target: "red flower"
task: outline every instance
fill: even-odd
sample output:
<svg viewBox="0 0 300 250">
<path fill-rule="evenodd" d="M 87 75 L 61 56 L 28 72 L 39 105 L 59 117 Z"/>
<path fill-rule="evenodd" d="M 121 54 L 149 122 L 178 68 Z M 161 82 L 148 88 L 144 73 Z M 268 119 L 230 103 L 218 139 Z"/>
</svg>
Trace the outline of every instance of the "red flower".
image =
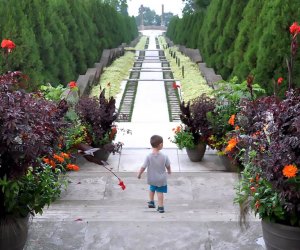
<svg viewBox="0 0 300 250">
<path fill-rule="evenodd" d="M 119 184 L 118 185 L 123 189 L 121 190 L 125 190 L 126 187 L 122 180 L 119 179 Z"/>
<path fill-rule="evenodd" d="M 177 85 L 176 82 L 173 82 L 173 86 L 172 84 L 173 89 L 181 88 L 180 87 L 180 85 Z"/>
<path fill-rule="evenodd" d="M 300 27 L 297 22 L 295 22 L 290 26 L 289 30 L 290 28 L 290 33 L 293 35 L 298 35 L 296 34 L 300 33 Z"/>
<path fill-rule="evenodd" d="M 277 81 L 278 85 L 281 85 L 284 79 L 281 77 L 279 77 Z"/>
<path fill-rule="evenodd" d="M 259 209 L 260 205 L 259 199 L 258 201 L 256 201 L 255 205 L 256 209 Z"/>
<path fill-rule="evenodd" d="M 4 39 L 3 41 L 2 39 L 1 46 L 2 48 L 7 49 L 9 53 L 16 47 L 15 43 L 10 40 Z"/>
<path fill-rule="evenodd" d="M 77 86 L 77 85 L 75 81 L 71 81 L 69 84 L 70 89 L 76 88 Z"/>
</svg>

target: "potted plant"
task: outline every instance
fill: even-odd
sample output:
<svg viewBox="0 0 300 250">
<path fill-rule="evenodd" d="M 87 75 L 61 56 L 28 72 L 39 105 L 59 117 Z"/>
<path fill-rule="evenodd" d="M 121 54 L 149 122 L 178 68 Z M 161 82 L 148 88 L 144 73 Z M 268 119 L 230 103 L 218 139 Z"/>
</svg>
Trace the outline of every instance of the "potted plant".
<svg viewBox="0 0 300 250">
<path fill-rule="evenodd" d="M 191 161 L 201 161 L 204 155 L 206 148 L 207 141 L 211 134 L 211 130 L 207 118 L 207 113 L 214 109 L 214 99 L 204 94 L 186 103 L 183 101 L 180 105 L 181 112 L 180 117 L 181 121 L 183 124 L 175 130 L 174 140 L 170 140 L 177 145 L 179 149 L 186 148 L 188 156 Z"/>
<path fill-rule="evenodd" d="M 243 100 L 252 100 L 257 98 L 257 96 L 266 92 L 257 84 L 252 84 L 252 92 L 249 94 L 248 87 L 248 81 L 254 81 L 251 77 L 246 81 L 238 84 L 238 79 L 234 76 L 230 81 L 221 83 L 212 93 L 216 99 L 214 110 L 207 114 L 210 126 L 212 130 L 212 134 L 208 140 L 208 143 L 211 148 L 216 149 L 224 165 L 228 171 L 237 171 L 240 164 L 238 158 L 239 150 L 234 150 L 237 143 L 237 139 L 232 134 L 234 131 L 239 129 L 237 122 L 237 117 L 236 115 L 240 109 L 240 102 Z"/>
<path fill-rule="evenodd" d="M 100 149 L 93 154 L 101 160 L 106 161 L 111 153 L 121 152 L 120 151 L 122 148 L 122 143 L 118 142 L 117 144 L 113 142 L 115 138 L 117 133 L 117 129 L 114 123 L 118 116 L 115 105 L 115 98 L 111 97 L 108 99 L 105 98 L 105 88 L 100 93 L 99 98 L 93 97 L 82 96 L 76 106 L 76 111 L 80 119 L 82 124 L 86 127 L 90 146 Z M 78 149 L 85 150 L 87 148 L 83 145 L 79 145 Z"/>
<path fill-rule="evenodd" d="M 247 212 L 251 210 L 255 212 L 262 220 L 263 235 L 267 249 L 299 249 L 300 241 L 300 173 L 299 169 L 300 163 L 300 145 L 299 141 L 300 135 L 300 93 L 299 89 L 293 89 L 292 75 L 293 63 L 297 48 L 297 36 L 300 32 L 300 27 L 296 22 L 289 28 L 292 35 L 291 52 L 291 58 L 288 62 L 289 78 L 289 89 L 282 100 L 275 95 L 261 98 L 254 101 L 246 101 L 242 103 L 241 110 L 238 115 L 241 128 L 239 138 L 244 152 L 242 160 L 245 167 L 241 174 L 241 178 L 237 186 L 235 202 L 241 206 L 242 216 L 244 222 Z M 284 79 L 280 77 L 277 82 L 279 86 Z"/>
<path fill-rule="evenodd" d="M 41 159 L 52 155 L 60 142 L 62 133 L 62 129 L 65 125 L 62 118 L 67 110 L 66 102 L 61 102 L 58 104 L 45 100 L 42 96 L 37 93 L 26 93 L 20 86 L 24 77 L 20 72 L 10 72 L 0 75 L 0 228 L 0 249 L 14 249 L 13 243 L 17 249 L 21 249 L 26 240 L 27 230 L 27 224 L 29 216 L 38 213 L 42 213 L 44 206 L 48 205 L 58 197 L 59 197 L 62 183 L 59 173 L 59 169 L 53 169 L 49 164 L 43 163 Z M 2 46 L 6 51 L 8 53 L 7 48 Z"/>
</svg>

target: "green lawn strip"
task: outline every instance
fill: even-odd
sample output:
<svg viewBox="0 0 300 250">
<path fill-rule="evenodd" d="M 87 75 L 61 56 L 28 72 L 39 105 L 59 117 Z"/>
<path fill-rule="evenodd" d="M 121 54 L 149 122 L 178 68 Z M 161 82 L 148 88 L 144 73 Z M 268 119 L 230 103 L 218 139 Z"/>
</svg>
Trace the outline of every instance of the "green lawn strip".
<svg viewBox="0 0 300 250">
<path fill-rule="evenodd" d="M 114 96 L 115 97 L 121 90 L 120 88 L 122 80 L 129 77 L 129 71 L 132 67 L 134 63 L 135 59 L 135 54 L 134 52 L 126 51 L 124 55 L 124 56 L 121 57 L 116 59 L 109 67 L 104 68 L 104 72 L 101 75 L 100 79 L 100 83 L 94 86 L 93 87 L 90 93 L 90 96 L 96 96 L 98 97 L 100 93 L 100 86 L 99 88 L 100 84 L 102 88 L 106 88 L 106 97 L 110 96 Z M 143 36 L 138 43 L 135 48 L 136 50 L 144 48 L 147 38 L 146 36 Z M 106 84 L 110 83 L 110 91 L 107 85 Z"/>
<path fill-rule="evenodd" d="M 172 57 L 169 52 L 169 49 L 165 49 L 165 54 L 167 59 L 170 63 L 170 65 L 176 79 L 180 80 L 182 93 L 181 93 L 184 101 L 188 101 L 197 97 L 204 93 L 211 94 L 212 88 L 208 86 L 206 81 L 201 74 L 198 67 L 196 63 L 192 62 L 188 57 L 181 54 L 176 47 L 170 47 L 171 51 L 176 52 L 177 57 L 180 59 L 180 68 L 176 63 L 176 59 Z M 166 47 L 166 42 L 164 37 L 160 36 L 159 39 L 162 49 L 164 44 Z M 184 66 L 184 77 L 183 79 L 182 72 L 182 66 Z"/>
<path fill-rule="evenodd" d="M 167 81 L 164 81 L 165 90 L 167 102 L 168 111 L 169 115 L 169 121 L 172 122 L 172 117 L 171 108 L 168 92 L 168 88 L 167 84 L 168 85 Z"/>
<path fill-rule="evenodd" d="M 126 93 L 128 91 L 130 87 L 132 87 L 134 88 L 133 99 L 131 101 L 130 105 L 130 109 L 127 122 L 131 122 L 132 114 L 134 106 L 135 99 L 137 90 L 138 82 L 136 81 L 128 81 L 125 88 L 124 93 L 121 100 L 119 110 L 119 112 L 122 112 L 123 103 L 125 99 Z"/>
<path fill-rule="evenodd" d="M 100 90 L 99 85 L 101 85 L 101 88 L 106 88 L 106 92 L 105 94 L 107 98 L 109 95 L 115 97 L 120 91 L 121 81 L 129 75 L 129 71 L 133 65 L 134 59 L 135 54 L 132 52 L 125 52 L 124 56 L 121 57 L 116 59 L 109 67 L 104 68 L 104 71 L 101 75 L 100 79 L 100 83 L 93 87 L 91 91 L 91 96 L 99 96 L 100 92 Z M 110 83 L 110 89 L 106 84 Z"/>
<path fill-rule="evenodd" d="M 178 104 L 177 105 L 179 106 L 180 100 L 179 96 L 178 89 L 173 89 L 173 82 L 168 81 L 164 81 L 165 88 L 166 94 L 167 103 L 169 114 L 169 119 L 171 123 L 173 120 L 173 110 L 170 101 L 170 95 L 175 94 L 176 98 Z"/>
</svg>

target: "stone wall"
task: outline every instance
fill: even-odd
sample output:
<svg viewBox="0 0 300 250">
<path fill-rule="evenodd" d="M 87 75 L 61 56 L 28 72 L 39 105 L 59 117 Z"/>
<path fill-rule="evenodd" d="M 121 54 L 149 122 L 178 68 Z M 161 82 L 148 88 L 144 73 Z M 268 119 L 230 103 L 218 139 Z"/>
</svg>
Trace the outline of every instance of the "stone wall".
<svg viewBox="0 0 300 250">
<path fill-rule="evenodd" d="M 79 75 L 79 76 L 76 82 L 79 89 L 79 94 L 80 96 L 89 94 L 92 87 L 100 81 L 101 75 L 103 72 L 104 68 L 110 66 L 113 61 L 121 56 L 123 56 L 125 52 L 125 47 L 127 47 L 126 43 L 121 44 L 118 48 L 109 49 L 105 49 L 103 50 L 101 58 L 99 62 L 95 63 L 93 68 L 88 68 L 85 74 L 83 75 Z M 140 36 L 134 40 L 130 43 L 129 47 L 135 47 L 138 42 L 140 38 Z"/>
</svg>

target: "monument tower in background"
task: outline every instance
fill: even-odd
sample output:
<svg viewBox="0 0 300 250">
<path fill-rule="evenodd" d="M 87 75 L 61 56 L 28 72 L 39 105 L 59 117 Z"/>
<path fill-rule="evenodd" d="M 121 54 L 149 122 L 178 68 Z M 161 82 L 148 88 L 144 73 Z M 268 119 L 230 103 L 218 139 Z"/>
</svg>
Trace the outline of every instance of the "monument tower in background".
<svg viewBox="0 0 300 250">
<path fill-rule="evenodd" d="M 164 21 L 164 6 L 162 3 L 162 8 L 161 21 L 161 26 L 165 26 Z"/>
</svg>

